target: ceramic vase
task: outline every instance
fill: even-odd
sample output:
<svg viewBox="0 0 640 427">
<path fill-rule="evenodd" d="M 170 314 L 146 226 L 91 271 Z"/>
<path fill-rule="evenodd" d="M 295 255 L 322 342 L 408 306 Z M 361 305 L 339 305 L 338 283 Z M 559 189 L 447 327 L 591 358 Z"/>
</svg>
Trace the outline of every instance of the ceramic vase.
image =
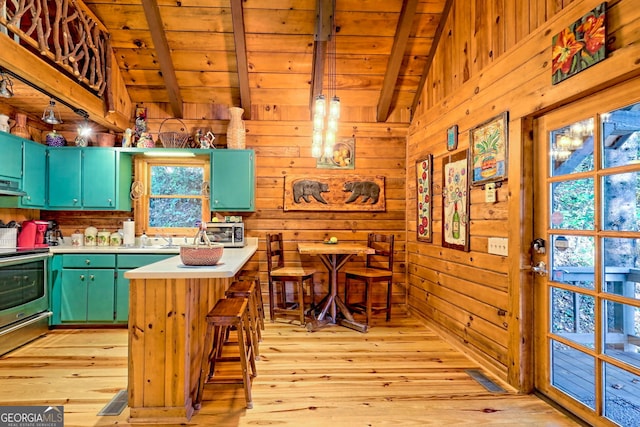
<svg viewBox="0 0 640 427">
<path fill-rule="evenodd" d="M 31 139 L 31 136 L 28 130 L 26 125 L 27 121 L 27 117 L 26 114 L 16 113 L 15 118 L 15 126 L 11 129 L 11 133 L 19 137 L 26 139 Z"/>
<path fill-rule="evenodd" d="M 242 116 L 244 109 L 237 107 L 229 107 L 230 121 L 227 130 L 227 148 L 232 149 L 245 149 L 245 127 Z"/>
</svg>

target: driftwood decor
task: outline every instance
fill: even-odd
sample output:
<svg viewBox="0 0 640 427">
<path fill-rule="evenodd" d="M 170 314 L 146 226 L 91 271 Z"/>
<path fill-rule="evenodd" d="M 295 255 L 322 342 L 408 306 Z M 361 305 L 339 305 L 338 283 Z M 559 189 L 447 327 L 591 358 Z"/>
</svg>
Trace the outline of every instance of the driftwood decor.
<svg viewBox="0 0 640 427">
<path fill-rule="evenodd" d="M 0 26 L 5 26 L 9 32 L 50 60 L 51 64 L 74 76 L 83 84 L 95 92 L 98 96 L 102 96 L 109 83 L 110 55 L 109 36 L 106 29 L 83 3 L 73 0 L 0 0 L 0 8 L 5 14 L 0 13 Z"/>
<path fill-rule="evenodd" d="M 300 175 L 296 176 L 287 175 L 285 179 L 284 200 L 284 211 L 298 210 L 317 211 L 385 211 L 384 177 L 380 176 L 342 175 L 322 175 L 318 176 Z"/>
</svg>

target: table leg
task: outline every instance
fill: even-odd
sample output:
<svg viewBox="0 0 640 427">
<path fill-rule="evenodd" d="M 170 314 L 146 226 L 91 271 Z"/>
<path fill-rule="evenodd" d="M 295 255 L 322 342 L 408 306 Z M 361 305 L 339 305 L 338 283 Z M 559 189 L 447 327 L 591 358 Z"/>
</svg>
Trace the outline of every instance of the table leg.
<svg viewBox="0 0 640 427">
<path fill-rule="evenodd" d="M 339 324 L 362 332 L 366 332 L 367 326 L 356 321 L 344 302 L 338 297 L 338 271 L 350 258 L 352 254 L 321 254 L 319 256 L 329 273 L 329 292 L 325 299 L 320 313 L 317 318 L 318 327 L 326 325 L 325 317 L 329 311 L 331 319 L 331 323 L 338 323 L 338 314 L 342 315 L 345 319 L 340 319 Z M 308 323 L 308 330 L 314 329 L 313 324 L 310 328 Z"/>
</svg>

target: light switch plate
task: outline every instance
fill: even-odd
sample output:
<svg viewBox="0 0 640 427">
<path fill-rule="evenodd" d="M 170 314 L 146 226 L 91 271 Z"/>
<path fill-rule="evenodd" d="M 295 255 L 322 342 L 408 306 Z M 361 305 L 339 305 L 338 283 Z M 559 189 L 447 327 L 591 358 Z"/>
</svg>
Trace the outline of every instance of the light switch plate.
<svg viewBox="0 0 640 427">
<path fill-rule="evenodd" d="M 508 255 L 508 238 L 490 237 L 488 240 L 488 252 L 491 254 L 506 256 Z"/>
<path fill-rule="evenodd" d="M 496 201 L 496 188 L 495 183 L 487 183 L 485 186 L 485 202 L 488 203 L 495 203 Z"/>
</svg>

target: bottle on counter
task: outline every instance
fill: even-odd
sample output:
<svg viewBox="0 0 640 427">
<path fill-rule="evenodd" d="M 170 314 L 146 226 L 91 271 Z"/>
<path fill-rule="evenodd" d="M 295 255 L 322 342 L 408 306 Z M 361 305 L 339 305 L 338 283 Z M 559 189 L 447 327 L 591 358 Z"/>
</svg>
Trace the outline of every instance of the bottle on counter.
<svg viewBox="0 0 640 427">
<path fill-rule="evenodd" d="M 143 233 L 140 237 L 140 247 L 144 247 L 148 246 L 149 239 L 148 238 L 145 231 L 143 229 Z"/>
</svg>

